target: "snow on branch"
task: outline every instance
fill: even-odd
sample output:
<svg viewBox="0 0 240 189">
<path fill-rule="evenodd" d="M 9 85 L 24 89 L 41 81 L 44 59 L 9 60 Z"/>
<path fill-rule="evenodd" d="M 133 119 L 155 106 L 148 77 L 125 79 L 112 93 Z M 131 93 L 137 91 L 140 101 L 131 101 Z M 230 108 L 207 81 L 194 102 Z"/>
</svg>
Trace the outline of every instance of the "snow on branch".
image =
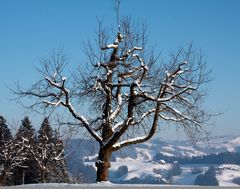
<svg viewBox="0 0 240 189">
<path fill-rule="evenodd" d="M 63 100 L 56 99 L 59 101 L 55 102 L 50 102 L 45 100 L 44 102 L 48 104 L 49 105 L 57 106 L 61 104 L 62 105 L 67 108 L 72 115 L 82 123 L 87 130 L 96 140 L 100 142 L 103 139 L 91 128 L 89 123 L 85 117 L 81 115 L 78 115 L 78 114 L 75 110 L 70 101 L 69 90 L 65 88 L 64 82 L 65 84 L 66 79 L 67 78 L 63 77 L 62 82 L 62 84 L 55 83 L 55 82 L 50 79 L 46 77 L 46 79 L 52 86 L 57 88 L 60 89 L 61 93 L 62 96 L 63 94 L 65 98 L 64 102 Z"/>
<path fill-rule="evenodd" d="M 122 42 L 123 38 L 122 34 L 119 32 L 118 32 L 117 36 L 113 44 L 110 44 L 104 47 L 101 47 L 101 50 L 112 49 L 117 49 L 119 45 L 120 42 Z"/>
<path fill-rule="evenodd" d="M 138 120 L 132 123 L 134 125 L 139 124 L 147 117 L 152 113 L 156 111 L 155 107 L 154 109 L 150 109 L 150 110 L 142 114 L 141 118 Z"/>
<path fill-rule="evenodd" d="M 164 119 L 167 120 L 169 120 L 177 122 L 184 121 L 188 121 L 196 125 L 200 125 L 200 121 L 199 123 L 198 119 L 194 118 L 192 118 L 186 115 L 179 110 L 175 108 L 168 106 L 165 104 L 164 110 L 165 109 L 172 113 L 173 116 L 174 114 L 174 117 L 166 117 L 160 114 L 159 116 Z"/>
<path fill-rule="evenodd" d="M 96 132 L 91 128 L 89 123 L 85 117 L 77 114 L 73 107 L 69 101 L 68 99 L 67 103 L 62 103 L 63 105 L 64 106 L 68 108 L 70 112 L 73 116 L 74 117 L 80 121 L 81 121 L 81 122 L 87 130 L 96 140 L 100 142 L 102 141 L 102 137 L 99 136 L 97 132 Z"/>
<path fill-rule="evenodd" d="M 181 117 L 182 118 L 177 118 L 168 116 L 168 117 L 161 114 L 159 114 L 159 117 L 166 121 L 180 122 L 184 120 L 185 120 L 185 119 Z"/>
<path fill-rule="evenodd" d="M 142 47 L 134 47 L 131 49 L 126 51 L 126 53 L 121 56 L 119 60 L 125 62 L 129 55 L 135 52 L 135 51 L 139 51 L 142 50 Z M 134 58 L 134 55 L 133 56 Z"/>
<path fill-rule="evenodd" d="M 109 117 L 110 120 L 114 120 L 121 110 L 122 100 L 122 96 L 120 92 L 119 93 L 118 95 L 117 93 L 117 106 L 115 110 L 113 111 Z"/>
<path fill-rule="evenodd" d="M 120 130 L 118 129 L 124 125 L 124 124 L 123 120 L 122 122 L 119 122 L 112 127 L 112 131 L 115 132 L 118 130 Z"/>
<path fill-rule="evenodd" d="M 51 102 L 46 100 L 42 101 L 47 105 L 50 105 L 55 107 L 59 106 L 62 102 L 63 101 L 59 100 L 56 102 Z"/>
<path fill-rule="evenodd" d="M 126 144 L 130 145 L 131 144 L 136 144 L 141 142 L 139 141 L 144 141 L 146 137 L 147 136 L 141 136 L 143 137 L 138 137 L 130 139 L 117 143 L 113 145 L 113 148 L 116 150 L 122 147 L 126 146 Z"/>
<path fill-rule="evenodd" d="M 196 90 L 196 88 L 191 86 L 189 86 L 184 89 L 171 95 L 171 96 L 163 98 L 158 98 L 157 101 L 160 102 L 168 102 L 173 99 L 179 96 L 184 93 L 186 93 L 189 89 L 191 91 Z M 172 85 L 168 86 L 171 87 L 171 86 Z"/>
<path fill-rule="evenodd" d="M 115 132 L 112 135 L 107 141 L 104 141 L 103 145 L 106 146 L 111 146 L 117 142 L 122 135 L 127 129 L 132 122 L 133 122 L 133 118 L 131 117 L 128 118 L 123 122 L 116 125 L 114 129 Z"/>
</svg>

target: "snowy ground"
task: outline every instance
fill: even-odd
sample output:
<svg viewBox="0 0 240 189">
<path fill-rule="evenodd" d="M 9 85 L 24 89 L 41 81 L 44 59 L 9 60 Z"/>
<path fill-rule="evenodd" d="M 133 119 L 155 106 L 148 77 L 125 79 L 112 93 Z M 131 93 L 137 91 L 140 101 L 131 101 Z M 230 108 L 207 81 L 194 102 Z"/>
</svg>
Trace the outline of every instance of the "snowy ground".
<svg viewBox="0 0 240 189">
<path fill-rule="evenodd" d="M 218 188 L 222 189 L 229 188 L 240 188 L 240 186 L 232 183 L 232 179 L 236 177 L 240 176 L 240 166 L 236 165 L 229 164 L 221 165 L 213 165 L 218 168 L 216 172 L 217 178 L 221 187 L 205 187 L 193 186 L 195 178 L 202 173 L 208 169 L 209 165 L 197 164 L 190 164 L 188 165 L 181 165 L 182 170 L 182 174 L 178 176 L 173 176 L 173 185 L 157 185 L 141 184 L 143 185 L 135 184 L 115 184 L 108 182 L 103 183 L 87 184 L 53 184 L 55 183 L 47 184 L 39 184 L 23 185 L 7 187 L 0 187 L 0 189 L 34 189 L 41 188 L 46 189 L 44 188 L 51 189 L 74 189 L 93 188 L 97 188 L 101 189 L 108 188 L 113 188 L 115 189 L 120 188 L 129 189 L 127 188 L 134 189 L 140 188 L 163 189 L 175 188 L 184 189 L 192 189 L 199 188 L 206 189 L 210 188 L 213 189 Z M 112 171 L 117 170 L 118 166 L 127 165 L 129 170 L 128 174 L 123 179 L 127 179 L 135 177 L 135 176 L 140 177 L 146 174 L 154 174 L 152 171 L 153 168 L 162 168 L 163 172 L 168 170 L 170 165 L 168 164 L 158 164 L 151 162 L 147 162 L 139 161 L 131 159 L 128 159 L 128 161 L 121 162 L 121 161 L 117 162 L 113 162 L 111 169 Z M 89 165 L 95 162 L 87 162 Z M 197 172 L 192 172 L 195 170 Z"/>
<path fill-rule="evenodd" d="M 109 183 L 89 184 L 57 184 L 51 183 L 49 184 L 39 184 L 23 185 L 7 187 L 1 187 L 1 189 L 34 189 L 41 188 L 46 189 L 44 188 L 51 189 L 76 189 L 93 188 L 97 188 L 101 189 L 108 188 L 113 188 L 115 189 L 120 188 L 129 189 L 127 188 L 134 189 L 142 188 L 161 189 L 177 188 L 182 189 L 186 188 L 189 189 L 194 189 L 198 188 L 205 189 L 218 189 L 216 188 L 226 189 L 230 187 L 204 187 L 192 186 L 188 186 L 180 185 L 182 186 L 172 185 L 128 185 L 118 185 Z M 238 187 L 231 187 L 231 189 L 236 188 Z"/>
<path fill-rule="evenodd" d="M 220 186 L 239 186 L 240 188 L 240 186 L 235 184 L 231 182 L 228 181 L 232 181 L 233 178 L 240 177 L 240 166 L 236 165 L 228 164 L 223 164 L 225 165 L 220 165 L 219 167 L 219 171 L 217 172 L 217 176 L 216 176 L 219 181 Z"/>
</svg>

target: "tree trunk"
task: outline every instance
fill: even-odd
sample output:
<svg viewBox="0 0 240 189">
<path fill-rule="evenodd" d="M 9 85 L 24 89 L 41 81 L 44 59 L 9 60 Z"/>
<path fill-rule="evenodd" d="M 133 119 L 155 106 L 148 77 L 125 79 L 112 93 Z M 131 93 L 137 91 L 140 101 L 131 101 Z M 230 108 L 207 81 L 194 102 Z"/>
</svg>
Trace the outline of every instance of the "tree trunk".
<svg viewBox="0 0 240 189">
<path fill-rule="evenodd" d="M 6 170 L 5 172 L 4 170 L 0 176 L 0 186 L 3 186 L 5 181 L 7 177 L 7 175 Z"/>
<path fill-rule="evenodd" d="M 96 181 L 99 182 L 104 181 L 108 181 L 108 175 L 110 166 L 111 168 L 110 160 L 112 153 L 112 147 L 107 148 L 101 147 L 100 148 L 99 154 L 98 156 L 98 160 L 95 165 L 96 165 L 97 169 L 97 177 Z"/>
<path fill-rule="evenodd" d="M 41 174 L 40 172 L 41 176 L 41 183 L 45 183 L 45 170 L 41 170 Z"/>
<path fill-rule="evenodd" d="M 6 180 L 10 170 L 10 167 L 8 165 L 4 165 L 4 169 L 3 169 L 1 174 L 0 177 L 0 186 L 3 186 Z"/>
<path fill-rule="evenodd" d="M 25 169 L 23 169 L 22 182 L 23 186 L 25 183 Z"/>
</svg>

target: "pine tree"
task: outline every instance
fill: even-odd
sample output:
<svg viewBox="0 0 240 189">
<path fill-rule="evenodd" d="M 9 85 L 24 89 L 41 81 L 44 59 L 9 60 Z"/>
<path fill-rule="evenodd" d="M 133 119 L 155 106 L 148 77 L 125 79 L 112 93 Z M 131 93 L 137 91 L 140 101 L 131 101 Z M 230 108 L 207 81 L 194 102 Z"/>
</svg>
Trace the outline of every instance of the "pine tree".
<svg viewBox="0 0 240 189">
<path fill-rule="evenodd" d="M 1 149 L 4 145 L 6 141 L 10 140 L 12 137 L 10 130 L 8 127 L 8 124 L 7 126 L 6 121 L 4 117 L 2 116 L 0 116 L 0 151 Z"/>
<path fill-rule="evenodd" d="M 6 123 L 6 121 L 4 117 L 2 116 L 0 116 L 0 152 L 3 152 L 5 146 L 7 141 L 8 141 L 12 138 L 11 133 Z M 2 156 L 0 154 L 0 166 L 4 160 Z"/>
<path fill-rule="evenodd" d="M 22 184 L 37 183 L 38 181 L 38 171 L 36 162 L 33 157 L 32 154 L 31 149 L 37 148 L 36 147 L 36 135 L 35 130 L 29 118 L 30 117 L 25 117 L 22 121 L 22 123 L 16 134 L 16 141 L 20 141 L 25 140 L 27 143 L 28 147 L 23 152 L 26 159 L 21 165 L 21 166 L 16 167 L 13 172 L 13 176 L 14 184 Z"/>
<path fill-rule="evenodd" d="M 53 132 L 54 146 L 55 150 L 54 150 L 57 155 L 58 153 L 58 155 L 55 159 L 55 166 L 53 166 L 51 167 L 52 171 L 54 174 L 52 177 L 52 182 L 62 182 L 67 183 L 71 182 L 70 179 L 67 169 L 66 161 L 64 155 L 64 143 L 60 137 L 57 131 L 56 130 Z"/>
<path fill-rule="evenodd" d="M 27 159 L 26 158 L 24 151 L 25 151 L 27 147 L 25 139 L 19 139 L 18 141 L 14 138 L 13 138 L 4 118 L 0 115 L 0 164 L 1 168 L 0 173 L 0 186 L 3 185 L 9 185 L 13 183 L 13 178 L 11 175 L 11 173 L 14 168 L 23 166 L 23 162 Z"/>
<path fill-rule="evenodd" d="M 45 118 L 42 123 L 40 128 L 38 132 L 38 142 L 42 143 L 42 145 L 44 144 L 46 145 L 48 143 L 53 143 L 53 131 L 50 125 L 48 118 Z"/>
<path fill-rule="evenodd" d="M 17 133 L 16 134 L 16 139 L 22 140 L 20 139 L 23 137 L 27 139 L 29 139 L 29 141 L 31 144 L 35 142 L 36 142 L 36 135 L 35 130 L 28 116 L 26 116 L 22 121 L 22 123 L 19 128 Z"/>
<path fill-rule="evenodd" d="M 10 168 L 10 166 L 5 157 L 4 153 L 8 152 L 6 150 L 6 149 L 9 143 L 9 142 L 12 138 L 12 136 L 5 119 L 3 116 L 0 116 L 0 185 L 3 185 L 6 179 L 8 172 L 8 171 Z"/>
<path fill-rule="evenodd" d="M 38 166 L 40 170 L 40 175 L 41 181 L 42 183 L 47 182 L 69 182 L 68 175 L 64 158 L 64 145 L 63 143 L 59 138 L 56 132 L 52 130 L 51 126 L 50 126 L 48 118 L 45 118 L 38 132 L 38 142 L 37 149 L 35 152 L 34 156 L 37 162 L 38 162 Z"/>
<path fill-rule="evenodd" d="M 50 127 L 49 120 L 46 118 L 45 118 L 42 123 L 40 128 L 38 132 L 38 140 L 37 138 L 38 145 L 34 155 L 35 160 L 37 161 L 40 172 L 40 182 L 44 183 L 47 182 L 47 177 L 49 173 L 49 164 L 52 164 L 51 159 L 53 148 L 53 141 L 52 128 Z"/>
</svg>

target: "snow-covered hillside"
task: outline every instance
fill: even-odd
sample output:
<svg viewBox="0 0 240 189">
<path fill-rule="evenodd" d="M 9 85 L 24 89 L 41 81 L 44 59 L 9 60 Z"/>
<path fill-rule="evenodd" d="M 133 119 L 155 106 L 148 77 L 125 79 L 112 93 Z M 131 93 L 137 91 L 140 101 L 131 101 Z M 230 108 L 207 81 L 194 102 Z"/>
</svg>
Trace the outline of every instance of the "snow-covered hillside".
<svg viewBox="0 0 240 189">
<path fill-rule="evenodd" d="M 129 157 L 133 159 L 142 160 L 152 160 L 156 153 L 161 153 L 168 156 L 185 156 L 183 157 L 190 156 L 197 156 L 201 155 L 214 154 L 227 151 L 234 152 L 240 152 L 240 136 L 219 136 L 201 141 L 194 144 L 189 141 L 165 141 L 158 139 L 154 139 L 142 144 L 135 145 L 131 146 L 113 154 L 114 158 L 125 158 Z M 69 152 L 75 156 L 79 158 L 83 158 L 83 157 L 91 159 L 95 158 L 98 151 L 98 144 L 94 141 L 87 140 L 81 139 L 73 139 L 68 147 L 67 152 Z"/>
<path fill-rule="evenodd" d="M 142 145 L 139 145 L 136 149 L 143 152 L 143 150 L 147 157 L 148 155 L 149 157 L 148 153 L 153 154 L 158 152 L 168 156 L 198 156 L 202 155 L 213 154 L 227 151 L 232 152 L 240 152 L 240 137 L 238 136 L 216 136 L 218 137 L 214 137 L 200 141 L 195 144 L 189 141 L 168 141 L 162 142 L 157 139 L 148 142 Z"/>
<path fill-rule="evenodd" d="M 183 165 L 181 166 L 182 170 L 182 174 L 178 176 L 174 176 L 173 178 L 173 182 L 172 183 L 176 185 L 194 185 L 194 182 L 197 176 L 202 173 L 208 169 L 209 165 L 197 164 L 194 164 L 190 165 Z M 240 166 L 236 165 L 229 164 L 225 164 L 223 165 L 214 165 L 214 166 L 216 169 L 216 177 L 219 183 L 219 186 L 240 186 L 234 183 L 233 184 L 233 179 L 236 178 L 240 177 L 240 172 L 239 174 L 240 168 Z"/>
<path fill-rule="evenodd" d="M 172 164 L 168 163 L 160 162 L 159 163 L 153 162 L 147 162 L 131 159 L 126 159 L 120 161 L 120 160 L 116 162 L 112 162 L 110 170 L 110 180 L 115 183 L 127 183 L 129 184 L 131 180 L 137 181 L 136 178 L 143 180 L 147 178 L 149 179 L 153 178 L 158 179 L 155 181 L 162 181 L 162 184 L 173 185 L 194 185 L 195 180 L 197 176 L 204 173 L 210 166 L 214 166 L 216 170 L 216 177 L 219 183 L 219 186 L 240 186 L 234 183 L 232 179 L 240 177 L 240 165 L 228 164 L 221 165 L 197 164 L 179 165 L 181 170 L 181 174 L 176 176 L 172 176 L 172 178 L 169 178 L 169 172 L 172 168 Z M 120 166 L 125 166 L 129 169 L 127 173 L 120 176 L 115 174 Z M 94 166 L 94 162 L 86 162 L 86 164 Z M 154 170 L 159 170 L 158 172 Z"/>
<path fill-rule="evenodd" d="M 227 164 L 222 165 L 214 163 L 204 164 L 194 163 L 190 164 L 186 164 L 177 163 L 175 166 L 174 163 L 167 163 L 160 159 L 156 160 L 156 154 L 159 153 L 169 157 L 193 157 L 218 153 L 227 151 L 232 152 L 240 152 L 240 137 L 234 136 L 220 136 L 218 137 L 213 137 L 208 140 L 198 142 L 194 145 L 188 141 L 163 141 L 156 139 L 150 141 L 143 144 L 139 144 L 122 150 L 113 154 L 113 158 L 111 162 L 110 175 L 110 181 L 116 183 L 123 183 L 127 184 L 132 183 L 139 183 L 141 184 L 146 182 L 152 184 L 164 184 L 187 185 L 193 185 L 198 175 L 203 174 L 210 166 L 214 166 L 216 170 L 216 177 L 220 186 L 233 186 L 238 185 L 233 183 L 233 179 L 240 177 L 240 169 L 239 165 Z M 77 153 L 76 160 L 71 162 L 75 168 L 80 159 L 83 159 L 83 165 L 91 165 L 94 170 L 94 165 L 96 160 L 98 151 L 98 147 L 96 143 L 90 143 L 87 141 L 81 139 L 79 146 L 76 146 L 77 140 L 75 141 L 73 149 L 80 149 Z M 91 144 L 91 148 L 90 146 L 85 144 Z M 180 170 L 178 174 L 175 173 Z M 79 168 L 80 171 L 83 168 Z M 120 167 L 122 171 L 119 171 Z"/>
</svg>

